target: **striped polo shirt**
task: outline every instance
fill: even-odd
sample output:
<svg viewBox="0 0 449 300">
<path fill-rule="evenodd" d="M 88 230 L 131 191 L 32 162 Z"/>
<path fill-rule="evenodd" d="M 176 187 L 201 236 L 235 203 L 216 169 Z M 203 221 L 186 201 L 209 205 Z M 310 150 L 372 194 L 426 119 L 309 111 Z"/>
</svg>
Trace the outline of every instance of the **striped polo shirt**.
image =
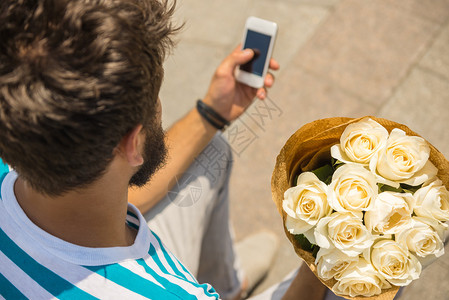
<svg viewBox="0 0 449 300">
<path fill-rule="evenodd" d="M 149 229 L 145 220 L 137 208 L 129 203 L 127 220 L 128 224 L 138 230 L 134 244 L 128 247 L 94 248 L 83 247 L 66 242 L 47 233 L 30 221 L 16 200 L 13 188 L 18 173 L 0 168 L 0 207 L 0 299 L 219 299 L 218 293 L 208 284 L 199 284 L 186 268 L 162 243 L 158 236 Z"/>
</svg>

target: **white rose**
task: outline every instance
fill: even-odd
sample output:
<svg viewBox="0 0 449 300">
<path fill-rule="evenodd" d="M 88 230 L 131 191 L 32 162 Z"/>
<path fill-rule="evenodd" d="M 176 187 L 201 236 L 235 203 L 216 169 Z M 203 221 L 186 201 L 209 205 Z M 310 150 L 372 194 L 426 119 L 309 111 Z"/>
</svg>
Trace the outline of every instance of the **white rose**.
<svg viewBox="0 0 449 300">
<path fill-rule="evenodd" d="M 350 162 L 354 162 L 366 165 L 368 165 L 371 159 L 381 148 L 385 147 L 388 136 L 388 131 L 381 125 L 375 121 L 369 118 L 365 118 L 360 121 L 349 125 L 345 129 L 340 138 L 340 143 L 331 147 L 331 154 L 333 158 L 346 163 Z"/>
<path fill-rule="evenodd" d="M 445 227 L 433 219 L 422 217 L 413 217 L 412 227 L 399 233 L 396 237 L 396 241 L 410 251 L 415 253 L 418 257 L 425 257 L 429 255 L 435 255 L 437 258 L 444 254 L 443 233 Z"/>
<path fill-rule="evenodd" d="M 363 258 L 360 258 L 356 263 L 352 264 L 342 272 L 340 280 L 333 286 L 332 290 L 336 294 L 353 297 L 362 296 L 369 297 L 378 295 L 383 291 L 381 290 L 391 288 L 391 285 L 374 269 L 372 265 Z"/>
<path fill-rule="evenodd" d="M 398 286 L 406 286 L 413 280 L 418 279 L 420 275 L 422 267 L 418 259 L 405 248 L 394 240 L 382 240 L 373 244 L 370 256 L 370 260 L 375 269 L 386 279 L 392 284 Z"/>
<path fill-rule="evenodd" d="M 373 206 L 378 193 L 378 187 L 376 183 L 376 177 L 369 171 L 360 165 L 352 164 L 345 164 L 337 169 L 332 176 L 332 181 L 329 187 L 329 205 L 335 210 L 340 212 L 347 211 L 351 211 L 358 212 L 370 210 Z"/>
<path fill-rule="evenodd" d="M 449 221 L 449 193 L 447 189 L 442 184 L 441 180 L 436 180 L 428 185 L 421 188 L 414 193 L 414 196 L 416 200 L 416 205 L 414 209 L 416 215 L 424 217 L 433 218 L 441 222 Z"/>
<path fill-rule="evenodd" d="M 346 255 L 342 252 L 334 248 L 330 249 L 320 248 L 317 254 L 315 262 L 317 269 L 317 273 L 319 277 L 325 280 L 328 280 L 332 278 L 340 279 L 342 272 L 348 268 L 352 264 L 358 262 L 358 256 L 351 257 Z"/>
<path fill-rule="evenodd" d="M 435 177 L 438 171 L 436 167 L 428 160 L 430 155 L 430 148 L 423 138 L 415 136 L 407 136 L 405 132 L 399 129 L 395 128 L 391 132 L 386 145 L 370 162 L 370 168 L 373 172 L 377 170 L 378 174 L 382 177 L 386 179 L 384 183 L 398 187 L 400 182 L 415 186 L 419 185 Z"/>
<path fill-rule="evenodd" d="M 404 193 L 383 192 L 378 195 L 373 209 L 365 213 L 364 220 L 365 220 L 365 224 L 369 230 L 376 234 L 396 234 L 407 228 L 411 227 L 413 208 L 415 200 L 412 194 Z"/>
<path fill-rule="evenodd" d="M 331 249 L 336 248 L 348 256 L 352 257 L 357 256 L 373 244 L 374 238 L 362 222 L 362 213 L 344 212 L 336 212 L 320 220 L 315 228 L 314 233 L 316 244 L 322 248 Z"/>
<path fill-rule="evenodd" d="M 328 215 L 332 212 L 332 208 L 328 204 L 326 192 L 327 192 L 327 185 L 320 181 L 315 174 L 310 172 L 300 173 L 297 182 L 297 186 L 289 188 L 284 194 L 283 207 L 284 210 L 287 214 L 285 225 L 288 231 L 293 234 L 303 234 L 312 229 L 310 233 L 305 236 L 307 237 L 314 234 L 312 227 L 315 226 L 320 219 Z"/>
</svg>

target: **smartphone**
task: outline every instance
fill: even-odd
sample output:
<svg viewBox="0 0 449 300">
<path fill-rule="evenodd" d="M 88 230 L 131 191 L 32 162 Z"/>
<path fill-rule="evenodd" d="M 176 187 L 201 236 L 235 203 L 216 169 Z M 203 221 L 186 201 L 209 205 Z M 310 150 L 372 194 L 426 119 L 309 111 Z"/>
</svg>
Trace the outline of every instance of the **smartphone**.
<svg viewBox="0 0 449 300">
<path fill-rule="evenodd" d="M 249 62 L 239 66 L 236 70 L 236 79 L 241 82 L 258 89 L 264 85 L 264 81 L 268 68 L 277 32 L 278 27 L 276 23 L 255 17 L 251 16 L 246 21 L 242 45 L 242 49 L 252 48 L 255 53 L 254 57 Z"/>
</svg>

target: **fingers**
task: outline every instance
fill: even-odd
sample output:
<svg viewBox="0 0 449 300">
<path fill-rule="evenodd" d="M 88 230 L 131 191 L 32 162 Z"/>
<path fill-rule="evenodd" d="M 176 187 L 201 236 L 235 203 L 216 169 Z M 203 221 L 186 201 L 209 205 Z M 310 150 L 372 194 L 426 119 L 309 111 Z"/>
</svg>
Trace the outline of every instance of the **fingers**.
<svg viewBox="0 0 449 300">
<path fill-rule="evenodd" d="M 264 86 L 266 87 L 270 87 L 274 84 L 275 78 L 273 74 L 269 72 L 266 76 L 264 82 Z"/>
<path fill-rule="evenodd" d="M 234 70 L 237 66 L 249 62 L 253 58 L 255 53 L 252 49 L 247 49 L 241 50 L 241 44 L 239 44 L 231 53 L 228 57 L 225 58 L 220 67 L 220 68 L 224 73 L 233 74 Z M 271 58 L 269 64 L 269 68 L 273 70 L 278 70 L 280 67 L 279 63 L 275 59 Z"/>
<path fill-rule="evenodd" d="M 252 49 L 248 49 L 242 50 L 240 43 L 231 53 L 229 56 L 224 59 L 222 63 L 217 70 L 217 75 L 221 76 L 225 75 L 226 76 L 233 74 L 236 67 L 249 61 L 252 59 L 255 53 Z M 264 82 L 264 86 L 256 91 L 256 97 L 262 100 L 266 98 L 267 94 L 267 88 L 271 88 L 274 83 L 275 79 L 272 73 L 268 72 L 265 78 Z M 271 58 L 269 64 L 270 70 L 277 70 L 281 67 L 275 59 Z"/>
<path fill-rule="evenodd" d="M 269 68 L 273 70 L 278 70 L 280 67 L 279 63 L 274 59 L 272 58 L 270 59 Z"/>
<path fill-rule="evenodd" d="M 241 46 L 239 45 L 234 49 L 228 57 L 226 57 L 221 66 L 224 72 L 228 72 L 231 74 L 237 66 L 245 63 L 249 61 L 253 58 L 254 54 L 254 50 L 250 49 L 241 50 Z"/>
<path fill-rule="evenodd" d="M 258 89 L 256 94 L 257 98 L 261 99 L 259 100 L 263 100 L 265 99 L 267 94 L 266 89 L 267 88 L 263 87 L 259 89 Z"/>
<path fill-rule="evenodd" d="M 267 94 L 267 88 L 269 88 L 273 86 L 275 79 L 274 75 L 270 72 L 268 72 L 265 78 L 264 82 L 264 86 L 257 91 L 256 95 L 259 99 L 263 100 L 266 98 Z M 271 58 L 269 66 L 271 70 L 278 70 L 280 66 L 279 65 L 277 61 Z"/>
<path fill-rule="evenodd" d="M 266 98 L 267 94 L 267 88 L 270 88 L 274 84 L 275 78 L 273 74 L 271 73 L 267 73 L 267 74 L 264 81 L 264 87 L 261 88 L 257 90 L 256 96 L 260 99 L 263 100 Z"/>
</svg>

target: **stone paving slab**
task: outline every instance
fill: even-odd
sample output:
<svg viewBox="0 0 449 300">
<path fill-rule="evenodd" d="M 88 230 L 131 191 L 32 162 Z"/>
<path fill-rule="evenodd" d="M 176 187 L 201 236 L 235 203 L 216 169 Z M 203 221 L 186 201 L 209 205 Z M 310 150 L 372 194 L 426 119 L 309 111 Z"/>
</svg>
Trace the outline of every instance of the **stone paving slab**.
<svg viewBox="0 0 449 300">
<path fill-rule="evenodd" d="M 442 75 L 447 79 L 449 79 L 449 25 L 446 25 L 444 29 L 439 36 L 438 36 L 428 52 L 423 58 L 420 62 L 419 65 Z M 449 11 L 449 6 L 446 10 Z"/>
<path fill-rule="evenodd" d="M 328 16 L 329 10 L 324 7 L 305 5 L 301 2 L 276 1 L 268 0 L 257 0 L 257 5 L 253 5 L 249 10 L 250 15 L 269 20 L 277 23 L 279 28 L 278 36 L 276 41 L 276 45 L 273 52 L 273 57 L 277 59 L 281 66 L 287 66 L 290 62 L 296 53 L 313 34 L 322 21 Z"/>
<path fill-rule="evenodd" d="M 201 0 L 189 0 L 187 1 L 179 1 L 176 17 L 180 20 L 186 21 L 186 30 L 183 35 L 183 38 L 212 42 L 225 47 L 231 44 L 237 44 L 240 38 L 244 24 L 249 13 L 249 9 L 253 4 L 253 0 L 211 0 L 207 1 Z"/>
<path fill-rule="evenodd" d="M 392 90 L 406 74 L 410 66 L 421 54 L 434 35 L 438 27 L 433 23 L 420 19 L 411 14 L 402 12 L 378 1 L 370 1 L 348 0 L 340 3 L 332 14 L 306 46 L 301 49 L 295 61 L 295 66 L 304 66 L 309 70 L 329 79 L 336 84 L 345 89 L 372 103 L 381 104 L 391 95 Z"/>
<path fill-rule="evenodd" d="M 436 23 L 442 24 L 448 19 L 449 15 L 449 0 L 433 0 L 429 1 L 417 0 L 380 0 L 380 1 L 397 8 L 403 11 L 411 12 L 417 16 L 430 20 Z"/>
<path fill-rule="evenodd" d="M 295 3 L 311 5 L 315 6 L 319 6 L 330 7 L 330 8 L 334 6 L 340 2 L 340 0 L 286 0 L 282 2 L 290 3 Z"/>
<path fill-rule="evenodd" d="M 211 46 L 210 44 L 202 42 L 181 39 L 178 44 L 173 54 L 167 58 L 164 66 L 165 70 L 165 76 L 160 95 L 162 103 L 162 118 L 164 127 L 167 127 L 181 117 L 195 105 L 195 101 L 205 95 L 213 73 L 218 65 L 228 53 L 228 50 L 222 47 Z"/>
<path fill-rule="evenodd" d="M 407 125 L 408 127 L 422 136 L 426 139 L 444 154 L 446 158 L 449 158 L 449 130 L 447 130 L 449 117 L 449 81 L 445 80 L 436 74 L 416 67 L 409 76 L 397 90 L 396 92 L 386 105 L 380 110 L 379 116 Z"/>
</svg>

